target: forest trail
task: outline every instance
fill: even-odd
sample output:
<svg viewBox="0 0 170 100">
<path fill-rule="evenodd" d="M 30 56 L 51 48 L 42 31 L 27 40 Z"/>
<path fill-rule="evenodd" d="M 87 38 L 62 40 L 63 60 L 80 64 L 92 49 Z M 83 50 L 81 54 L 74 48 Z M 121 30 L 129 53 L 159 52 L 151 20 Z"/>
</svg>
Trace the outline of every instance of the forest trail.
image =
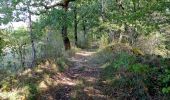
<svg viewBox="0 0 170 100">
<path fill-rule="evenodd" d="M 108 96 L 107 96 L 102 93 L 97 85 L 97 82 L 99 78 L 100 74 L 100 68 L 95 65 L 89 63 L 91 55 L 92 57 L 96 52 L 89 51 L 85 50 L 78 51 L 80 52 L 75 53 L 75 55 L 69 58 L 68 59 L 70 63 L 72 63 L 68 70 L 65 71 L 57 77 L 61 77 L 60 78 L 60 84 L 56 87 L 51 88 L 45 95 L 46 98 L 39 98 L 42 100 L 81 100 L 110 100 Z M 59 81 L 58 78 L 57 79 L 57 81 Z"/>
</svg>

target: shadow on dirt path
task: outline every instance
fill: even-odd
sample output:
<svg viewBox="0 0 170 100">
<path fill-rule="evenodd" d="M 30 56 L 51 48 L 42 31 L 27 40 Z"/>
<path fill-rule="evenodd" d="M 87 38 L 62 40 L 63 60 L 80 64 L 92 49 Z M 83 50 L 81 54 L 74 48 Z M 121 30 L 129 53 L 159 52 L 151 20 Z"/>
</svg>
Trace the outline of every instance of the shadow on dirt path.
<svg viewBox="0 0 170 100">
<path fill-rule="evenodd" d="M 55 76 L 54 77 L 53 79 L 57 81 L 58 81 L 58 85 L 51 87 L 47 90 L 42 93 L 43 95 L 44 93 L 44 97 L 40 96 L 39 100 L 111 100 L 108 96 L 104 95 L 98 88 L 97 86 L 97 82 L 99 78 L 100 74 L 100 68 L 95 66 L 92 66 L 89 62 L 91 56 L 97 52 L 92 51 L 82 50 L 78 52 L 73 56 L 67 59 L 72 63 L 72 66 L 69 67 L 69 69 L 59 75 Z"/>
</svg>

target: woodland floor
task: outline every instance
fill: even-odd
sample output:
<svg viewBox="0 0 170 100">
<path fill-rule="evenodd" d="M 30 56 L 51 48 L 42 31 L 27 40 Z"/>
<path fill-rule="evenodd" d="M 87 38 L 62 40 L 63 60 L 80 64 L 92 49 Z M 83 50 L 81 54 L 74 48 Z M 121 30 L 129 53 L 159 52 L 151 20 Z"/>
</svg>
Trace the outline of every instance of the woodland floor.
<svg viewBox="0 0 170 100">
<path fill-rule="evenodd" d="M 91 55 L 92 57 L 96 52 L 86 50 L 82 50 L 80 51 L 75 53 L 75 55 L 67 59 L 72 63 L 71 66 L 67 70 L 62 73 L 55 75 L 51 76 L 54 78 L 51 78 L 59 83 L 61 83 L 55 87 L 51 87 L 47 90 L 41 93 L 39 99 L 40 100 L 110 100 L 109 96 L 103 95 L 105 94 L 101 92 L 99 88 L 100 88 L 97 84 L 97 82 L 100 76 L 101 69 L 96 65 L 89 63 Z M 111 99 L 113 100 L 113 98 Z"/>
</svg>

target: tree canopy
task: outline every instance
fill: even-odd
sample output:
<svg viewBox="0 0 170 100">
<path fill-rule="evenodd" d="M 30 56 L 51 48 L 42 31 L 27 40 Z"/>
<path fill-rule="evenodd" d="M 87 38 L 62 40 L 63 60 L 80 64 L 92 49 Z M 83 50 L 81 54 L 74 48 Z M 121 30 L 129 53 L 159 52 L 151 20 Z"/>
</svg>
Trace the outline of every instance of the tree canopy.
<svg viewBox="0 0 170 100">
<path fill-rule="evenodd" d="M 77 100 L 81 99 L 86 100 L 110 100 L 115 99 L 140 100 L 168 100 L 170 97 L 170 68 L 169 70 L 170 62 L 170 0 L 0 0 L 0 100 L 52 100 L 68 100 L 73 99 Z"/>
</svg>

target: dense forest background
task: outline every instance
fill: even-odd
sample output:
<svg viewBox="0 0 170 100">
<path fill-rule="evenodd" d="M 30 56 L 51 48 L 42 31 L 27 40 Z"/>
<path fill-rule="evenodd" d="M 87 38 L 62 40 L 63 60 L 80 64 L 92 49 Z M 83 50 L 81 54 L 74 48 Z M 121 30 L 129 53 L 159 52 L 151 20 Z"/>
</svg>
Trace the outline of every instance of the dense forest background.
<svg viewBox="0 0 170 100">
<path fill-rule="evenodd" d="M 86 100 L 97 100 L 95 99 L 108 100 L 118 99 L 151 100 L 159 99 L 168 100 L 170 97 L 170 34 L 170 0 L 0 0 L 0 84 L 0 99 L 5 100 L 67 100 L 73 99 L 77 100 L 81 99 Z M 71 78 L 67 83 L 75 81 L 79 85 L 72 86 L 63 84 L 55 83 L 58 79 L 52 79 L 55 77 L 59 77 L 64 74 L 61 79 L 64 77 Z M 93 77 L 96 81 L 91 83 L 87 82 L 88 77 Z M 73 79 L 66 74 L 71 74 L 72 77 L 77 74 L 80 75 Z M 22 25 L 17 25 L 17 24 L 25 23 Z M 60 80 L 61 82 L 65 82 L 65 80 Z M 87 88 L 88 92 L 83 90 Z M 89 94 L 93 91 L 92 95 Z M 99 93 L 95 91 L 100 91 Z"/>
</svg>

